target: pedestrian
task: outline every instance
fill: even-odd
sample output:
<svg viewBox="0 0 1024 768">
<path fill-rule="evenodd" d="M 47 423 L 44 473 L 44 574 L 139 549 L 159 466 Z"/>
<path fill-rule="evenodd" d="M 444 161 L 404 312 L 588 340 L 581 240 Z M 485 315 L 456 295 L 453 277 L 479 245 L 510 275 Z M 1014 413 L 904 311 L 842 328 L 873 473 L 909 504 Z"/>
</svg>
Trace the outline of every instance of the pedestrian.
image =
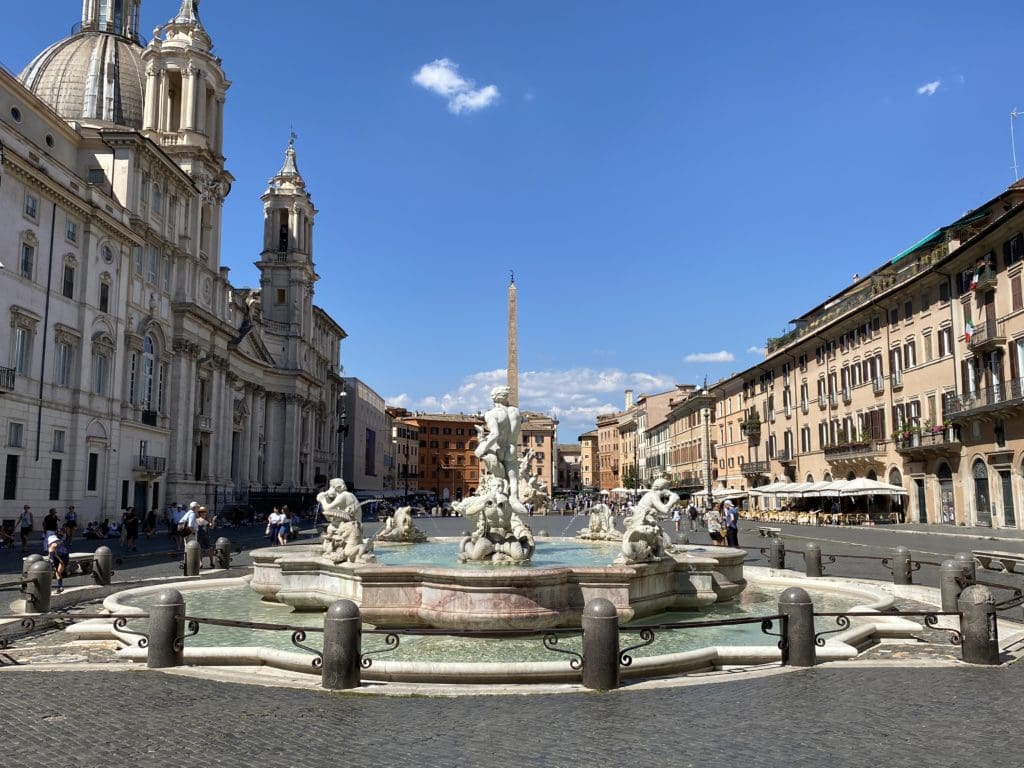
<svg viewBox="0 0 1024 768">
<path fill-rule="evenodd" d="M 49 536 L 58 534 L 60 524 L 58 518 L 55 508 L 50 508 L 47 514 L 44 518 L 43 523 L 44 534 L 43 539 L 44 543 L 43 548 L 44 553 L 48 552 L 48 546 L 46 542 Z"/>
<path fill-rule="evenodd" d="M 28 543 L 29 537 L 34 527 L 34 522 L 30 506 L 25 504 L 20 517 L 20 535 L 23 555 L 28 554 Z"/>
<path fill-rule="evenodd" d="M 281 522 L 281 515 L 278 507 L 275 506 L 267 519 L 267 524 L 265 532 L 273 547 L 279 544 L 278 535 Z"/>
<path fill-rule="evenodd" d="M 671 518 L 673 522 L 674 526 L 676 532 L 679 533 L 681 529 L 681 523 L 682 517 L 681 512 L 678 506 L 673 508 L 673 509 Z"/>
<path fill-rule="evenodd" d="M 721 519 L 717 510 L 710 506 L 705 513 L 705 523 L 713 545 L 718 546 L 724 546 L 725 533 L 722 528 Z"/>
<path fill-rule="evenodd" d="M 288 507 L 284 506 L 279 514 L 279 522 L 277 532 L 277 540 L 279 545 L 283 546 L 287 544 L 290 536 L 292 523 L 292 517 Z"/>
<path fill-rule="evenodd" d="M 734 504 L 729 500 L 724 501 L 725 513 L 726 544 L 730 547 L 739 547 L 738 540 L 738 523 L 739 515 L 738 510 Z"/>
<path fill-rule="evenodd" d="M 200 506 L 197 502 L 193 501 L 189 503 L 189 507 L 179 519 L 177 527 L 178 534 L 182 539 L 183 545 L 194 539 L 196 528 L 196 513 Z"/>
<path fill-rule="evenodd" d="M 65 518 L 66 541 L 69 545 L 72 542 L 74 533 L 77 527 L 77 515 L 75 505 L 69 505 Z"/>
<path fill-rule="evenodd" d="M 697 508 L 691 499 L 687 512 L 690 522 L 690 531 L 697 531 L 699 527 L 699 513 Z"/>
<path fill-rule="evenodd" d="M 52 534 L 47 537 L 45 544 L 48 558 L 54 569 L 57 578 L 55 591 L 58 595 L 63 592 L 63 578 L 67 571 L 70 559 L 70 553 L 64 541 L 57 534 Z"/>
<path fill-rule="evenodd" d="M 155 533 L 157 513 L 157 510 L 154 506 L 147 514 L 144 523 L 144 527 L 143 531 L 147 538 L 151 538 Z"/>
<path fill-rule="evenodd" d="M 205 555 L 209 558 L 210 568 L 215 568 L 214 557 L 214 550 L 212 540 L 212 530 L 215 524 L 215 518 L 212 522 L 208 517 L 208 510 L 204 505 L 197 508 L 196 519 L 196 531 L 197 543 L 199 544 L 201 553 L 200 562 Z"/>
<path fill-rule="evenodd" d="M 122 522 L 123 536 L 123 543 L 125 548 L 130 551 L 136 551 L 139 526 L 139 518 L 133 507 L 128 507 Z"/>
</svg>

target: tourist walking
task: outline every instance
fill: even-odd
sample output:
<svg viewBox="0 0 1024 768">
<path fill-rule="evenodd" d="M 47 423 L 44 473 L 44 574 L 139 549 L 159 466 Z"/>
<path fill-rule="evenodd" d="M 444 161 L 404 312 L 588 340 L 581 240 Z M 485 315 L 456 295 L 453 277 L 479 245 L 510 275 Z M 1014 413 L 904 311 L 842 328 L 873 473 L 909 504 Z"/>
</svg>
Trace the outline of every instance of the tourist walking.
<svg viewBox="0 0 1024 768">
<path fill-rule="evenodd" d="M 65 530 L 65 537 L 68 544 L 72 542 L 74 533 L 77 527 L 77 513 L 74 505 L 69 505 L 65 518 L 64 524 Z"/>
<path fill-rule="evenodd" d="M 278 507 L 275 506 L 267 519 L 267 525 L 265 533 L 269 539 L 273 547 L 280 543 L 278 537 L 279 530 L 282 518 Z"/>
<path fill-rule="evenodd" d="M 196 530 L 196 513 L 200 506 L 197 501 L 190 502 L 189 507 L 179 519 L 177 526 L 178 535 L 182 538 L 184 544 L 194 539 Z"/>
<path fill-rule="evenodd" d="M 697 531 L 699 527 L 699 512 L 696 506 L 691 500 L 687 510 L 687 512 L 690 522 L 690 531 Z"/>
<path fill-rule="evenodd" d="M 722 528 L 722 522 L 720 517 L 718 511 L 713 508 L 709 508 L 706 512 L 704 517 L 706 526 L 713 545 L 718 546 L 724 546 L 725 534 Z"/>
<path fill-rule="evenodd" d="M 122 522 L 123 536 L 123 543 L 126 550 L 133 551 L 137 551 L 137 543 L 139 528 L 139 519 L 134 507 L 129 507 L 126 511 Z"/>
<path fill-rule="evenodd" d="M 28 543 L 29 537 L 34 527 L 34 522 L 30 506 L 25 504 L 20 517 L 20 535 L 23 555 L 28 554 Z"/>
<path fill-rule="evenodd" d="M 277 532 L 277 536 L 278 544 L 282 546 L 287 544 L 290 536 L 292 523 L 292 516 L 289 509 L 286 505 L 279 514 L 279 522 Z"/>
<path fill-rule="evenodd" d="M 57 536 L 60 526 L 58 516 L 55 508 L 50 508 L 47 514 L 44 518 L 43 523 L 44 534 L 43 539 L 44 543 L 43 547 L 44 553 L 48 552 L 48 544 L 46 543 L 51 535 Z"/>
<path fill-rule="evenodd" d="M 214 558 L 214 549 L 212 541 L 212 531 L 215 524 L 216 518 L 212 521 L 208 518 L 208 509 L 204 506 L 200 506 L 196 513 L 196 538 L 201 550 L 200 563 L 204 555 L 209 558 L 210 569 L 215 567 Z"/>
<path fill-rule="evenodd" d="M 733 502 L 727 500 L 724 502 L 725 512 L 725 520 L 726 540 L 727 546 L 738 548 L 738 525 L 739 513 Z"/>
<path fill-rule="evenodd" d="M 70 554 L 65 542 L 56 534 L 52 534 L 47 537 L 45 541 L 45 547 L 48 558 L 54 570 L 56 577 L 56 587 L 55 591 L 58 595 L 64 591 L 63 584 L 63 579 L 69 566 Z"/>
<path fill-rule="evenodd" d="M 673 522 L 675 530 L 678 534 L 681 530 L 682 515 L 680 510 L 678 506 L 673 508 L 673 509 L 671 518 Z"/>
</svg>

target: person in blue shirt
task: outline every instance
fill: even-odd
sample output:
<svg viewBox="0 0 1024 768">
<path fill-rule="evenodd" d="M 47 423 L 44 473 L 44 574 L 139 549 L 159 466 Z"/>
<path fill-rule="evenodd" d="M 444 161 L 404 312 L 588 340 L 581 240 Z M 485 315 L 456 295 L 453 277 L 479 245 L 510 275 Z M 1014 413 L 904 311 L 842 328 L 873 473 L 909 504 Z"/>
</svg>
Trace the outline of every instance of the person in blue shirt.
<svg viewBox="0 0 1024 768">
<path fill-rule="evenodd" d="M 729 547 L 738 547 L 738 520 L 739 516 L 738 511 L 734 504 L 727 499 L 724 503 L 725 513 L 726 542 Z"/>
</svg>

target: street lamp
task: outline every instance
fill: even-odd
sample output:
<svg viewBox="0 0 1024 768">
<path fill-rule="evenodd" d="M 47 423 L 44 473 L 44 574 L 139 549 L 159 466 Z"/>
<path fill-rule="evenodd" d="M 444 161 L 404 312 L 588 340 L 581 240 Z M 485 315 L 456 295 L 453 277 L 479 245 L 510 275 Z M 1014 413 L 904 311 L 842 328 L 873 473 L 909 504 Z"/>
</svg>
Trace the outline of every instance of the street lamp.
<svg viewBox="0 0 1024 768">
<path fill-rule="evenodd" d="M 345 437 L 347 436 L 348 430 L 346 404 L 347 393 L 344 388 L 344 383 L 342 383 L 342 388 L 338 395 L 337 403 L 338 423 L 338 465 L 336 477 L 343 479 L 344 464 L 343 462 Z"/>
</svg>

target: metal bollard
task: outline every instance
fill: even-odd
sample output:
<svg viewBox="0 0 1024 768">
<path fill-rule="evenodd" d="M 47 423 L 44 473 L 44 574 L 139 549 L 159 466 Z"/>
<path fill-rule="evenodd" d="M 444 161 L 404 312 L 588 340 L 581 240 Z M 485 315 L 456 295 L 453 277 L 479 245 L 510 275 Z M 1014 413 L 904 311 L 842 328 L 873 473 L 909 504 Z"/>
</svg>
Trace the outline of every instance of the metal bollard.
<svg viewBox="0 0 1024 768">
<path fill-rule="evenodd" d="M 584 687 L 596 690 L 610 690 L 617 689 L 620 683 L 619 664 L 619 624 L 617 610 L 610 600 L 603 598 L 595 598 L 585 604 L 582 618 L 583 640 L 583 656 L 582 683 Z"/>
<path fill-rule="evenodd" d="M 351 600 L 343 599 L 334 602 L 326 611 L 324 622 L 324 635 L 322 677 L 322 688 L 334 690 L 358 688 L 361 683 L 361 614 L 358 605 Z"/>
<path fill-rule="evenodd" d="M 215 558 L 219 568 L 225 569 L 229 569 L 231 565 L 231 543 L 229 539 L 225 537 L 219 537 L 215 543 Z"/>
<path fill-rule="evenodd" d="M 25 602 L 25 612 L 30 613 L 45 613 L 49 611 L 50 606 L 52 579 L 52 568 L 50 562 L 41 558 L 32 562 L 22 582 L 22 590 Z"/>
<path fill-rule="evenodd" d="M 150 609 L 149 640 L 147 655 L 147 668 L 163 668 L 183 665 L 184 649 L 184 628 L 185 602 L 180 592 L 174 589 L 166 589 L 159 593 Z"/>
<path fill-rule="evenodd" d="M 814 609 L 812 601 L 808 593 L 800 588 L 794 587 L 783 592 L 779 599 L 778 609 L 780 614 L 785 616 L 783 638 L 785 645 L 783 649 L 783 665 L 802 667 L 809 667 L 816 664 Z"/>
<path fill-rule="evenodd" d="M 972 554 L 967 552 L 961 552 L 954 555 L 954 560 L 961 566 L 965 580 L 967 585 L 975 584 L 977 580 L 976 566 L 976 562 Z"/>
<path fill-rule="evenodd" d="M 770 552 L 769 559 L 771 568 L 781 570 L 785 569 L 785 543 L 783 539 L 779 538 L 773 538 L 770 542 Z"/>
<path fill-rule="evenodd" d="M 959 610 L 957 606 L 962 589 L 961 582 L 963 578 L 963 568 L 956 560 L 948 559 L 942 562 L 939 577 L 940 585 L 941 607 L 943 612 L 955 612 Z"/>
<path fill-rule="evenodd" d="M 184 549 L 184 576 L 198 576 L 200 569 L 202 552 L 198 542 L 193 540 L 186 542 Z"/>
<path fill-rule="evenodd" d="M 982 585 L 972 585 L 964 589 L 958 601 L 958 609 L 962 613 L 960 625 L 963 662 L 986 665 L 998 665 L 1000 661 L 997 621 L 994 596 L 989 588 Z"/>
<path fill-rule="evenodd" d="M 896 585 L 908 585 L 912 584 L 912 566 L 911 555 L 909 549 L 903 546 L 898 546 L 895 550 L 892 562 L 893 582 Z"/>
<path fill-rule="evenodd" d="M 21 578 L 23 582 L 27 579 L 30 567 L 35 563 L 43 561 L 46 559 L 40 554 L 33 554 L 22 558 L 23 563 L 21 573 Z"/>
<path fill-rule="evenodd" d="M 108 546 L 100 546 L 95 550 L 94 555 L 92 574 L 95 583 L 102 586 L 110 585 L 113 572 L 113 557 L 112 552 Z"/>
<path fill-rule="evenodd" d="M 818 578 L 822 577 L 822 568 L 820 547 L 817 543 L 811 542 L 806 545 L 804 555 L 806 577 Z"/>
</svg>

